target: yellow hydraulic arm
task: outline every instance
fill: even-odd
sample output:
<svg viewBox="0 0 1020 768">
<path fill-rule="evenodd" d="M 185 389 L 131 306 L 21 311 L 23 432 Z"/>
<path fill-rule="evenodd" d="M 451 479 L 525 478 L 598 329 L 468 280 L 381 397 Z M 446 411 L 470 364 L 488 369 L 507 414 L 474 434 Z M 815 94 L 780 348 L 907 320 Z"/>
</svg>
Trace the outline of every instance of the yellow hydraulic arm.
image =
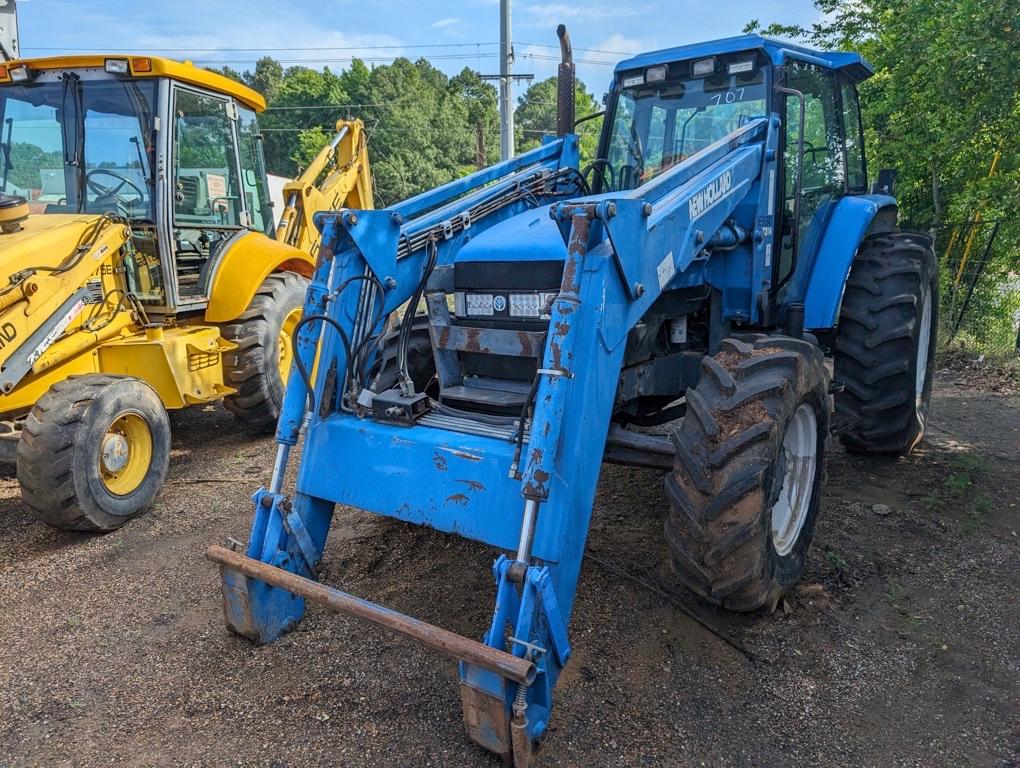
<svg viewBox="0 0 1020 768">
<path fill-rule="evenodd" d="M 320 235 L 311 218 L 316 212 L 343 208 L 370 209 L 374 207 L 366 137 L 361 120 L 341 120 L 336 123 L 337 132 L 331 142 L 325 146 L 299 177 L 284 186 L 285 207 L 276 232 L 276 239 L 315 256 L 318 250 Z"/>
</svg>

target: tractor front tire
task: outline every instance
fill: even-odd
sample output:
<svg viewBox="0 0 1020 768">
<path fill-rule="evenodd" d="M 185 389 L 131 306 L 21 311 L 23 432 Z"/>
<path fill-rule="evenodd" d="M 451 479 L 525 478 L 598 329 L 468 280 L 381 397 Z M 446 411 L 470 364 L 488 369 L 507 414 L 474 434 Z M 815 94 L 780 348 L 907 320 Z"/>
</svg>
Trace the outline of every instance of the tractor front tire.
<svg viewBox="0 0 1020 768">
<path fill-rule="evenodd" d="M 24 502 L 41 521 L 64 530 L 103 532 L 113 531 L 150 508 L 166 479 L 170 449 L 170 428 L 166 410 L 154 390 L 139 379 L 124 376 L 88 375 L 70 377 L 52 386 L 34 406 L 25 421 L 17 449 L 17 474 Z"/>
<path fill-rule="evenodd" d="M 238 391 L 224 399 L 225 408 L 258 433 L 270 431 L 275 427 L 282 405 L 286 382 L 292 359 L 292 334 L 300 319 L 308 281 L 294 272 L 278 272 L 268 276 L 259 288 L 245 312 L 233 322 L 220 326 L 223 338 L 236 344 L 238 348 L 224 354 L 224 382 Z"/>
<path fill-rule="evenodd" d="M 923 439 L 930 403 L 938 322 L 938 279 L 933 244 L 927 236 L 904 233 L 890 233 L 865 238 L 854 258 L 844 294 L 835 340 L 834 377 L 846 386 L 835 398 L 837 432 L 846 449 L 856 453 L 906 455 Z"/>
<path fill-rule="evenodd" d="M 821 349 L 809 341 L 785 337 L 754 337 L 751 342 L 725 339 L 717 356 L 704 358 L 699 384 L 687 392 L 687 411 L 679 428 L 671 435 L 676 448 L 676 466 L 665 482 L 672 508 L 664 526 L 672 571 L 677 580 L 704 599 L 735 611 L 751 611 L 766 606 L 772 608 L 801 576 L 820 504 L 830 412 L 829 379 Z"/>
</svg>

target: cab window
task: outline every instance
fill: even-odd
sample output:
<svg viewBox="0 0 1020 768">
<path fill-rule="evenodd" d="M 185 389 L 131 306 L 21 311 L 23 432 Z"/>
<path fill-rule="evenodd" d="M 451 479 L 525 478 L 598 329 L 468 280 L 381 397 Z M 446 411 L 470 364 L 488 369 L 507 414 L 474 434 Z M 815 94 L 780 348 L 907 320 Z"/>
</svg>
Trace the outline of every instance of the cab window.
<svg viewBox="0 0 1020 768">
<path fill-rule="evenodd" d="M 841 77 L 841 97 L 843 113 L 843 126 L 846 144 L 847 180 L 847 190 L 851 193 L 867 192 L 867 181 L 862 126 L 858 96 L 855 86 L 845 79 Z"/>
<path fill-rule="evenodd" d="M 228 113 L 228 102 L 220 98 L 178 89 L 175 100 L 175 191 L 174 208 L 176 224 L 220 227 L 241 226 L 241 210 L 234 139 L 233 123 Z"/>
<path fill-rule="evenodd" d="M 249 227 L 255 230 L 271 233 L 274 225 L 270 198 L 266 183 L 267 177 L 255 113 L 250 109 L 239 108 L 239 144 L 241 167 L 241 182 L 245 200 L 245 206 L 249 216 Z"/>
</svg>

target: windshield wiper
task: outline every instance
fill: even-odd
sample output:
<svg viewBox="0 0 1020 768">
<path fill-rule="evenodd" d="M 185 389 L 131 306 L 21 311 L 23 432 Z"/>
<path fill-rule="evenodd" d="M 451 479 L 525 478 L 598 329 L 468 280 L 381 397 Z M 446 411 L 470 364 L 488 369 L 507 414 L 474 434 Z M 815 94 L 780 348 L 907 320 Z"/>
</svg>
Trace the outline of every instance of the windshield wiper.
<svg viewBox="0 0 1020 768">
<path fill-rule="evenodd" d="M 4 156 L 4 166 L 2 183 L 0 183 L 0 193 L 6 193 L 10 173 L 13 168 L 13 163 L 11 158 L 12 150 L 12 142 L 13 118 L 8 118 L 5 120 L 7 132 L 6 140 L 0 144 L 0 149 L 2 149 Z"/>
<path fill-rule="evenodd" d="M 75 73 L 66 73 L 63 77 L 63 86 L 61 104 L 62 112 L 64 161 L 66 165 L 76 168 L 78 177 L 76 203 L 75 207 L 78 212 L 84 208 L 86 171 L 84 160 L 85 129 L 84 124 L 84 101 L 80 76 Z M 69 92 L 72 96 L 73 111 L 73 144 L 68 143 L 68 114 L 67 109 Z"/>
</svg>

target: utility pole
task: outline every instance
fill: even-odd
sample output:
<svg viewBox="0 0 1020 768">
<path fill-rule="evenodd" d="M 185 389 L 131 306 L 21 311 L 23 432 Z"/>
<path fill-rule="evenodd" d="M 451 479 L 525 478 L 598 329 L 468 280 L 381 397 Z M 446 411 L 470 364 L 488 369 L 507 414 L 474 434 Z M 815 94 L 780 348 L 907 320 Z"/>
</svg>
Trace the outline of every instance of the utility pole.
<svg viewBox="0 0 1020 768">
<path fill-rule="evenodd" d="M 514 137 L 514 119 L 512 82 L 513 48 L 511 36 L 511 19 L 510 0 L 500 0 L 500 92 L 501 160 L 505 161 L 515 156 Z"/>
<path fill-rule="evenodd" d="M 9 61 L 20 58 L 20 50 L 17 17 L 16 0 L 0 0 L 0 60 Z"/>
</svg>

